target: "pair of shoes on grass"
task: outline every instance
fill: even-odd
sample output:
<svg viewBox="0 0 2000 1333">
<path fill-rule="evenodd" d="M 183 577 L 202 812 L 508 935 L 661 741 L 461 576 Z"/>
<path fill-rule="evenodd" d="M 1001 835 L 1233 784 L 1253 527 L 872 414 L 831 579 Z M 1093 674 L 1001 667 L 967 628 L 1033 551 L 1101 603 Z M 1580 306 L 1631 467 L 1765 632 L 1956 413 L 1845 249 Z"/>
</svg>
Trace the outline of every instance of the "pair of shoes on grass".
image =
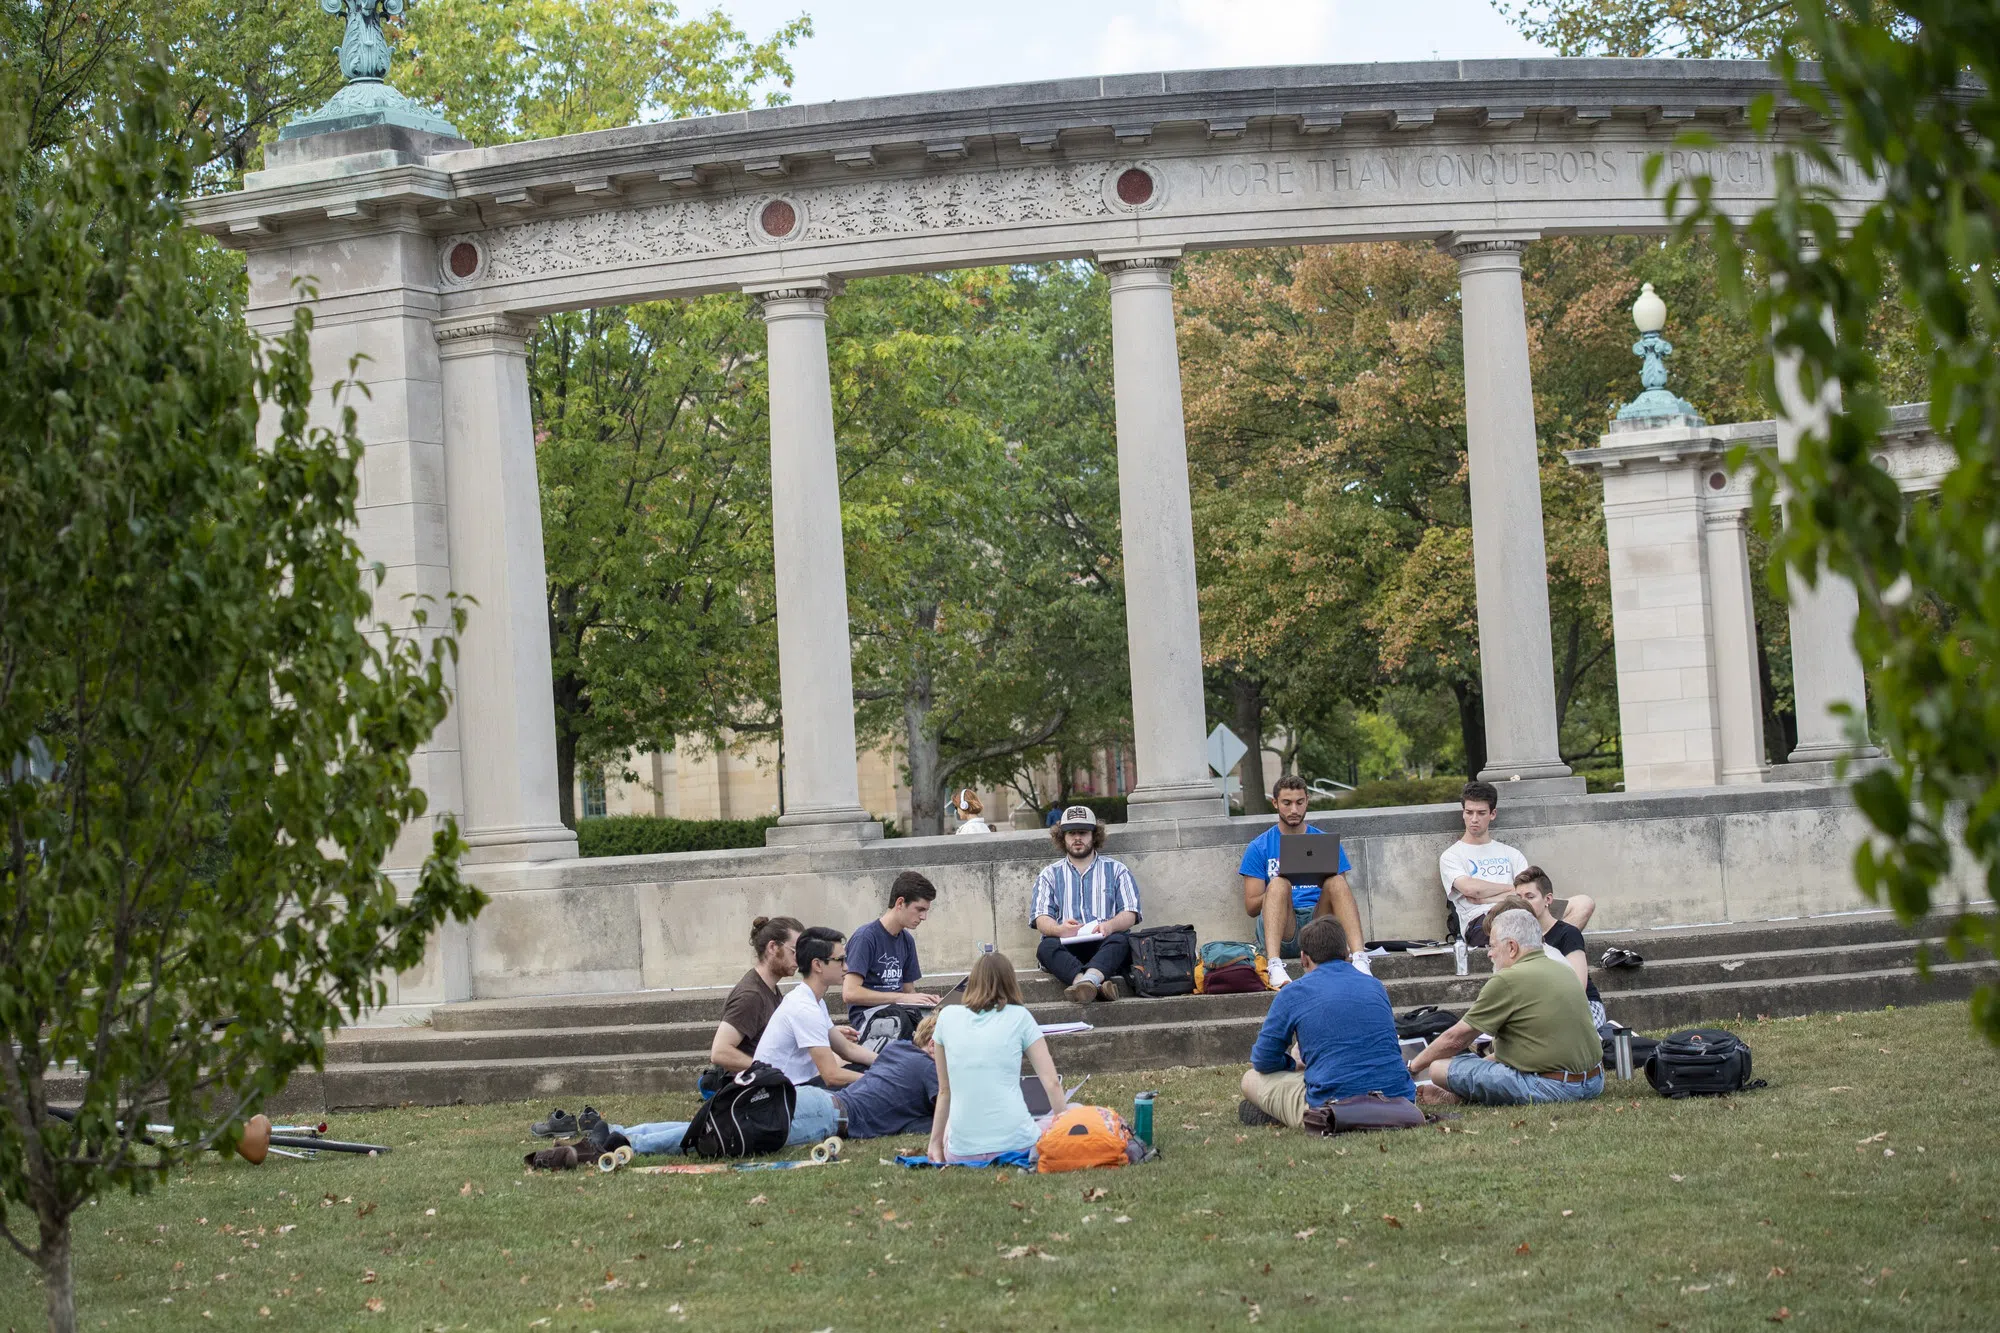
<svg viewBox="0 0 2000 1333">
<path fill-rule="evenodd" d="M 560 1108 L 553 1110 L 548 1118 L 531 1126 L 531 1134 L 543 1138 L 577 1138 L 578 1142 L 571 1146 L 579 1153 L 588 1152 L 594 1156 L 630 1143 L 623 1134 L 613 1132 L 609 1124 L 594 1107 L 586 1106 L 579 1115 L 573 1116 Z"/>
</svg>

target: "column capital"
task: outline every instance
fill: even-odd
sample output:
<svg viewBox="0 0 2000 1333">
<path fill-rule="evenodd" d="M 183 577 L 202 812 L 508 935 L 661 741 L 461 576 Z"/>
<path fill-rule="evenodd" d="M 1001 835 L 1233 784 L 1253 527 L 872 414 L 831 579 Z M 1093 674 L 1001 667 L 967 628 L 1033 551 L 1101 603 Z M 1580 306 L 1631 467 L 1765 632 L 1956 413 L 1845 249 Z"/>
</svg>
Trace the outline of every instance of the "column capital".
<svg viewBox="0 0 2000 1333">
<path fill-rule="evenodd" d="M 439 320 L 433 324 L 441 358 L 448 359 L 463 356 L 497 353 L 523 354 L 530 321 L 506 314 L 489 314 L 462 318 Z"/>
<path fill-rule="evenodd" d="M 826 301 L 837 292 L 837 283 L 831 278 L 809 277 L 790 280 L 781 284 L 749 286 L 744 291 L 758 301 L 762 317 L 766 319 L 806 316 L 824 317 Z"/>
<path fill-rule="evenodd" d="M 1182 258 L 1182 251 L 1177 248 L 1120 252 L 1099 252 L 1095 257 L 1096 264 L 1114 284 L 1127 283 L 1170 282 L 1172 272 Z"/>
<path fill-rule="evenodd" d="M 1537 233 L 1451 233 L 1437 243 L 1440 250 L 1463 263 L 1469 260 L 1492 257 L 1518 268 L 1520 256 L 1528 244 L 1540 238 Z"/>
<path fill-rule="evenodd" d="M 1703 508 L 1702 518 L 1704 529 L 1736 529 L 1741 530 L 1747 528 L 1747 510 L 1732 506 L 1715 506 Z"/>
</svg>

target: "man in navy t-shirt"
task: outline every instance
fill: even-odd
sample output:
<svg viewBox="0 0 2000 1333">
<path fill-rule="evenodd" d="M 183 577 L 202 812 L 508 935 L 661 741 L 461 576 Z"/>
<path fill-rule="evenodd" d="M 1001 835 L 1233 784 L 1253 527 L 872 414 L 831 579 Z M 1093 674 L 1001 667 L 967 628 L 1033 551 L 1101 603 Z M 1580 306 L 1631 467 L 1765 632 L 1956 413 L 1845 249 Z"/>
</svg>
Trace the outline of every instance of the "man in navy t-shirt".
<svg viewBox="0 0 2000 1333">
<path fill-rule="evenodd" d="M 892 1003 L 928 1007 L 938 1003 L 935 995 L 916 992 L 915 983 L 922 975 L 912 931 L 923 923 L 938 893 L 933 884 L 919 872 L 903 871 L 892 884 L 888 909 L 880 916 L 855 930 L 847 945 L 847 971 L 843 981 L 842 998 L 849 1008 L 849 1022 L 859 1029 L 873 1010 Z"/>
<path fill-rule="evenodd" d="M 1281 836 L 1325 832 L 1306 823 L 1309 792 L 1302 778 L 1286 774 L 1275 783 L 1272 794 L 1279 821 L 1250 843 L 1239 866 L 1246 914 L 1256 919 L 1256 943 L 1267 959 L 1269 977 L 1273 988 L 1285 986 L 1291 980 L 1282 959 L 1299 957 L 1298 933 L 1313 918 L 1332 915 L 1341 923 L 1354 951 L 1349 960 L 1363 971 L 1368 971 L 1366 952 L 1358 947 L 1363 937 L 1355 903 L 1345 874 L 1352 869 L 1344 847 L 1339 850 L 1337 873 L 1324 883 L 1292 883 L 1279 874 Z M 1276 949 L 1266 942 L 1276 939 Z"/>
</svg>

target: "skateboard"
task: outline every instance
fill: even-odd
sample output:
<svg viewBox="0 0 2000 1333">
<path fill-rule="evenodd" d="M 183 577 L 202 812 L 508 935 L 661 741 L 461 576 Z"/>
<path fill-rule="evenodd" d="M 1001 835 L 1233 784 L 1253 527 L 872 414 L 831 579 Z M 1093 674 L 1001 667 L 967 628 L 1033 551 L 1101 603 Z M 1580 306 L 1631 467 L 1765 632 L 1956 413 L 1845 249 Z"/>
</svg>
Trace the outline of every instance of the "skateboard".
<svg viewBox="0 0 2000 1333">
<path fill-rule="evenodd" d="M 735 1163 L 677 1163 L 631 1167 L 632 1171 L 643 1174 L 719 1174 L 735 1172 L 774 1171 L 808 1167 L 842 1165 L 846 1161 L 839 1156 L 844 1143 L 838 1136 L 829 1138 L 814 1146 L 809 1158 L 771 1162 Z M 607 1167 L 604 1161 L 616 1157 L 614 1152 L 599 1159 L 599 1170 L 614 1171 L 625 1163 L 619 1162 Z"/>
</svg>

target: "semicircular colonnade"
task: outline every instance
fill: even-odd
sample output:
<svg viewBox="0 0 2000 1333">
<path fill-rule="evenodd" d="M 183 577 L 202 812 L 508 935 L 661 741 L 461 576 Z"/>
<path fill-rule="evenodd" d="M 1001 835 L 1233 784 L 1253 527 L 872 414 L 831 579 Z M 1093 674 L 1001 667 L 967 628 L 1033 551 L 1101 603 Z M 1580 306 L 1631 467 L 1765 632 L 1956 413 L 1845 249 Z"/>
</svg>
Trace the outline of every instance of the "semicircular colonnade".
<svg viewBox="0 0 2000 1333">
<path fill-rule="evenodd" d="M 367 354 L 361 545 L 389 574 L 376 600 L 384 620 L 408 622 L 407 595 L 471 594 L 479 602 L 461 639 L 453 715 L 418 763 L 433 809 L 457 811 L 475 862 L 539 861 L 576 855 L 558 811 L 541 529 L 524 342 L 534 316 L 594 306 L 735 290 L 756 295 L 768 324 L 773 498 L 786 809 L 774 842 L 855 842 L 880 835 L 858 800 L 844 573 L 825 330 L 826 304 L 843 277 L 1085 257 L 1109 275 L 1137 783 L 1129 809 L 1137 823 L 1224 814 L 1205 762 L 1200 636 L 1171 274 L 1181 255 L 1199 249 L 1391 240 L 1437 242 L 1461 264 L 1471 498 L 1489 777 L 1545 792 L 1582 791 L 1558 753 L 1535 422 L 1521 281 L 1522 248 L 1544 235 L 1664 232 L 1660 191 L 1645 184 L 1646 159 L 1663 152 L 1668 178 L 1708 175 L 1725 207 L 1751 209 L 1769 197 L 1782 140 L 1824 132 L 1761 62 L 1551 59 L 1282 68 L 1116 76 L 767 109 L 480 148 L 427 127 L 328 120 L 282 138 L 241 190 L 190 201 L 192 224 L 247 254 L 253 327 L 283 328 L 312 280 L 316 377 L 331 384 Z M 1777 99 L 1777 137 L 1755 135 L 1746 117 L 1759 96 Z M 414 865 L 429 839 L 414 829 L 397 853 Z M 1828 181 L 1848 200 L 1866 197 L 1865 181 Z M 1710 138 L 1700 149 L 1674 143 L 1691 126 Z"/>
</svg>

